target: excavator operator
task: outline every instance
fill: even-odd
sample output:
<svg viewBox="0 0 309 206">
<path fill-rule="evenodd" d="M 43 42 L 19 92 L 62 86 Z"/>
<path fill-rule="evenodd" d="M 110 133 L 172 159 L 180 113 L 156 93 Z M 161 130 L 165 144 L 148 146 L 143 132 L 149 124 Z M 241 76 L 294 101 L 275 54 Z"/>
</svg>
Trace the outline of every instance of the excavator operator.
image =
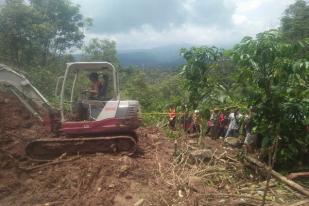
<svg viewBox="0 0 309 206">
<path fill-rule="evenodd" d="M 88 77 L 90 81 L 89 89 L 84 91 L 87 95 L 88 96 L 88 100 L 101 100 L 105 97 L 106 89 L 106 84 L 103 84 L 99 79 L 99 75 L 95 72 L 88 74 Z M 79 120 L 89 120 L 89 114 L 91 118 L 94 119 L 98 116 L 102 109 L 102 107 L 94 105 L 90 105 L 90 103 L 84 103 L 81 101 L 76 103 L 76 119 Z"/>
<path fill-rule="evenodd" d="M 102 82 L 99 79 L 99 78 L 98 74 L 94 72 L 89 75 L 89 79 L 91 82 L 90 89 L 88 90 L 90 94 L 89 97 L 90 100 L 98 100 L 105 95 L 103 93 L 104 90 Z"/>
</svg>

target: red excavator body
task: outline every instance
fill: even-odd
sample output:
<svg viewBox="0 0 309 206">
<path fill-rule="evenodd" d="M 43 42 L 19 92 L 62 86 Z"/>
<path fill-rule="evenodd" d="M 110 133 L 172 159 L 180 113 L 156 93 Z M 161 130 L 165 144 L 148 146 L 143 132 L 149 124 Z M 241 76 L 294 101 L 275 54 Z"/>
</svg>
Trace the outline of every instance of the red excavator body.
<svg viewBox="0 0 309 206">
<path fill-rule="evenodd" d="M 55 94 L 59 99 L 60 103 L 60 108 L 56 109 L 52 107 L 39 91 L 22 75 L 4 65 L 0 65 L 0 84 L 5 85 L 12 93 L 16 95 L 19 99 L 32 114 L 40 119 L 50 132 L 55 133 L 55 138 L 41 138 L 29 143 L 26 148 L 26 154 L 33 159 L 51 159 L 59 156 L 64 153 L 69 154 L 75 154 L 105 152 L 133 154 L 136 149 L 137 138 L 134 131 L 139 127 L 140 123 L 139 113 L 140 109 L 138 101 L 132 100 L 120 100 L 118 84 L 118 73 L 114 66 L 107 62 L 75 62 L 67 64 L 64 76 L 58 78 Z M 79 90 L 88 81 L 84 73 L 88 75 L 95 73 L 98 78 L 102 76 L 106 91 L 104 95 L 94 98 L 90 98 Z M 62 80 L 62 85 L 60 95 L 58 95 L 59 85 Z M 111 79 L 106 78 L 106 75 L 112 76 Z"/>
</svg>

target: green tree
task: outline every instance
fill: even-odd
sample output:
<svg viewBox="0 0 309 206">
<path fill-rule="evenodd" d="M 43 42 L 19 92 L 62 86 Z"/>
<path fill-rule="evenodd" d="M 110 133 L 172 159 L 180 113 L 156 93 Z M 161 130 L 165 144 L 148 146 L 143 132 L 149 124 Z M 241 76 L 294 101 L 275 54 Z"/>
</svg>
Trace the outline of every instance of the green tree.
<svg viewBox="0 0 309 206">
<path fill-rule="evenodd" d="M 308 60 L 300 58 L 296 55 L 299 49 L 302 49 L 300 44 L 293 44 L 285 43 L 281 33 L 275 30 L 257 34 L 256 39 L 250 37 L 246 37 L 235 47 L 233 56 L 239 68 L 238 73 L 238 82 L 240 86 L 244 88 L 242 100 L 248 104 L 256 107 L 256 113 L 255 120 L 257 124 L 256 131 L 263 136 L 263 146 L 269 146 L 275 137 L 280 136 L 280 140 L 278 156 L 279 164 L 287 166 L 296 162 L 292 160 L 304 160 L 304 156 L 308 154 L 309 142 L 309 137 L 305 128 L 308 123 L 309 111 L 309 64 Z"/>
<path fill-rule="evenodd" d="M 189 101 L 191 105 L 194 109 L 198 107 L 199 104 L 203 104 L 206 102 L 212 102 L 218 100 L 218 90 L 217 90 L 220 86 L 217 81 L 215 77 L 214 73 L 219 67 L 219 61 L 222 60 L 223 54 L 223 50 L 219 49 L 215 47 L 202 47 L 198 48 L 194 47 L 189 50 L 187 49 L 182 49 L 181 52 L 186 61 L 186 62 L 181 73 L 185 80 L 185 86 L 189 93 Z"/>
<path fill-rule="evenodd" d="M 69 0 L 31 0 L 31 7 L 35 9 L 39 14 L 41 18 L 41 24 L 36 25 L 41 32 L 38 33 L 37 39 L 42 47 L 43 51 L 42 56 L 42 64 L 46 65 L 48 56 L 50 52 L 57 54 L 61 54 L 67 50 L 73 47 L 81 47 L 84 36 L 84 28 L 88 26 L 87 22 L 80 13 L 79 6 L 74 4 Z"/>
<path fill-rule="evenodd" d="M 31 0 L 29 5 L 22 0 L 8 0 L 4 7 L 0 11 L 0 34 L 1 54 L 6 60 L 19 66 L 31 63 L 36 63 L 42 65 L 46 65 L 48 62 L 48 57 L 52 57 L 63 54 L 64 52 L 73 47 L 77 47 L 81 46 L 84 37 L 83 30 L 86 25 L 85 20 L 79 12 L 79 7 L 68 0 Z"/>
<path fill-rule="evenodd" d="M 103 40 L 96 38 L 92 39 L 91 39 L 87 45 L 83 47 L 83 51 L 85 56 L 87 60 L 92 61 L 105 61 L 113 63 L 118 66 L 119 66 L 119 62 L 117 58 L 116 43 L 115 41 L 107 39 L 103 39 Z"/>
<path fill-rule="evenodd" d="M 296 42 L 297 41 L 302 40 L 309 37 L 309 5 L 306 1 L 302 0 L 297 0 L 294 4 L 290 5 L 285 11 L 285 15 L 284 16 L 281 20 L 281 29 L 285 38 L 290 41 Z"/>
<path fill-rule="evenodd" d="M 7 1 L 7 4 L 0 11 L 0 54 L 1 61 L 6 62 L 20 66 L 24 64 L 29 63 L 33 61 L 35 55 L 37 55 L 38 44 L 35 43 L 35 38 L 36 32 L 32 26 L 40 21 L 40 17 L 37 12 L 30 7 L 24 4 L 22 0 L 15 0 L 13 1 Z"/>
</svg>

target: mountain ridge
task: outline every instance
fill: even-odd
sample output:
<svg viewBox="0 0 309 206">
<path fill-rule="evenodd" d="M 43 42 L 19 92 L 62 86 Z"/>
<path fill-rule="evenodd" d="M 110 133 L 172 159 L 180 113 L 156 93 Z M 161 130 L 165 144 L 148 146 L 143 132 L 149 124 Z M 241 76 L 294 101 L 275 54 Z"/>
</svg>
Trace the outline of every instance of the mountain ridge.
<svg viewBox="0 0 309 206">
<path fill-rule="evenodd" d="M 183 48 L 188 48 L 188 45 L 168 45 L 170 46 L 165 46 L 152 48 L 148 49 L 140 49 L 124 50 L 120 50 L 117 55 L 118 58 L 120 62 L 123 66 L 129 66 L 131 65 L 145 67 L 171 67 L 176 68 L 180 65 L 185 63 L 185 61 L 181 55 L 180 54 L 180 49 Z"/>
</svg>

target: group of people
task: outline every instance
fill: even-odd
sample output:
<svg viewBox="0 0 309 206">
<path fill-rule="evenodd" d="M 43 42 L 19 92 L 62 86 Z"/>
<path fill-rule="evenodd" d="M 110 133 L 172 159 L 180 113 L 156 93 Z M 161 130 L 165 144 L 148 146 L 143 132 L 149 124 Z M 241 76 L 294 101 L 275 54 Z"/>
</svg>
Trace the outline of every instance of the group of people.
<svg viewBox="0 0 309 206">
<path fill-rule="evenodd" d="M 185 106 L 184 110 L 186 110 L 182 113 L 177 113 L 176 111 L 176 107 L 172 106 L 173 107 L 170 107 L 168 112 L 169 124 L 169 128 L 174 131 L 176 130 L 176 120 L 177 114 L 181 114 L 181 118 L 182 126 L 185 132 L 189 134 L 195 134 L 199 132 L 200 132 L 200 125 L 199 110 L 195 110 L 193 114 L 191 115 L 190 116 L 188 110 Z"/>
<path fill-rule="evenodd" d="M 214 109 L 210 111 L 210 118 L 207 123 L 208 128 L 207 133 L 210 137 L 215 138 L 215 139 L 220 137 L 221 139 L 224 137 L 235 137 L 239 135 L 239 132 L 241 120 L 243 116 L 239 111 L 239 109 L 235 107 L 236 108 L 232 107 L 233 108 L 226 108 L 221 110 L 217 108 Z"/>
<path fill-rule="evenodd" d="M 207 122 L 207 126 L 206 135 L 207 135 L 214 139 L 223 139 L 227 137 L 238 137 L 241 135 L 246 137 L 244 143 L 247 149 L 250 153 L 253 149 L 252 146 L 256 139 L 256 135 L 254 135 L 252 131 L 253 127 L 253 121 L 254 107 L 247 110 L 245 110 L 243 115 L 238 107 L 230 107 L 221 109 L 217 108 L 210 110 L 210 117 Z M 196 133 L 200 132 L 201 124 L 202 124 L 199 117 L 199 111 L 196 109 L 192 115 L 185 115 L 188 113 L 181 113 L 184 114 L 181 118 L 182 119 L 183 127 L 186 133 Z M 169 127 L 173 130 L 175 130 L 176 118 L 176 111 L 175 107 L 169 109 Z"/>
<path fill-rule="evenodd" d="M 254 108 L 252 107 L 246 111 L 244 115 L 240 113 L 239 108 L 235 107 L 231 107 L 229 108 L 225 108 L 221 110 L 217 108 L 211 110 L 211 115 L 208 121 L 208 129 L 207 133 L 210 137 L 214 138 L 218 138 L 222 139 L 228 137 L 237 137 L 240 135 L 245 136 L 244 144 L 248 152 L 252 152 L 253 148 L 253 145 L 256 141 L 256 134 L 253 134 L 253 122 Z"/>
</svg>

